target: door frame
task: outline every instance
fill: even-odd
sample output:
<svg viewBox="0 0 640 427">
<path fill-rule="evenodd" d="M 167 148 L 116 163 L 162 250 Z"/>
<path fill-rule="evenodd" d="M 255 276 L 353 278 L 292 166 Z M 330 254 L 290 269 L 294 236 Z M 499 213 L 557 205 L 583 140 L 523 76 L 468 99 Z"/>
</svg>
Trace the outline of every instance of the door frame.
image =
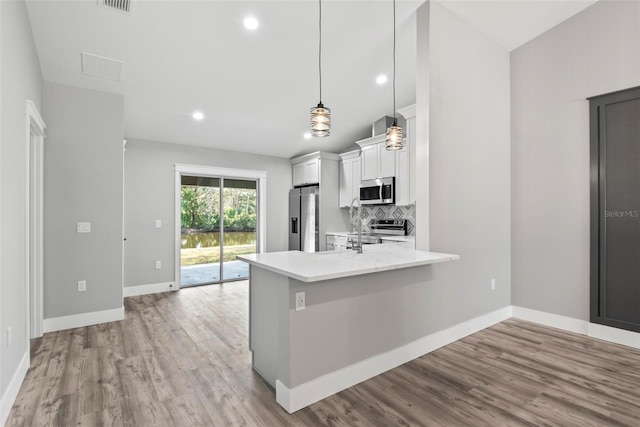
<svg viewBox="0 0 640 427">
<path fill-rule="evenodd" d="M 267 182 L 267 171 L 229 168 L 199 165 L 182 164 L 174 163 L 175 185 L 175 221 L 174 225 L 175 233 L 175 275 L 174 279 L 176 284 L 174 290 L 179 290 L 181 287 L 181 263 L 180 259 L 181 241 L 181 179 L 182 175 L 209 177 L 232 178 L 257 180 L 257 212 L 258 216 L 257 227 L 257 241 L 256 247 L 257 253 L 261 253 L 265 252 L 266 244 L 266 204 Z"/>
<path fill-rule="evenodd" d="M 35 104 L 30 100 L 26 100 L 26 161 L 25 176 L 26 190 L 25 199 L 27 220 L 25 228 L 26 240 L 26 272 L 27 330 L 27 344 L 30 338 L 37 338 L 43 335 L 43 291 L 44 286 L 43 275 L 43 229 L 44 145 L 46 126 Z"/>
<path fill-rule="evenodd" d="M 606 196 L 606 136 L 601 131 L 606 128 L 604 109 L 607 105 L 633 100 L 640 99 L 640 86 L 587 98 L 589 102 L 590 126 L 590 322 L 634 332 L 640 332 L 640 325 L 608 317 L 606 302 L 607 296 L 606 272 L 607 266 L 605 253 L 607 237 L 605 208 Z M 637 216 L 637 211 L 632 213 Z"/>
</svg>

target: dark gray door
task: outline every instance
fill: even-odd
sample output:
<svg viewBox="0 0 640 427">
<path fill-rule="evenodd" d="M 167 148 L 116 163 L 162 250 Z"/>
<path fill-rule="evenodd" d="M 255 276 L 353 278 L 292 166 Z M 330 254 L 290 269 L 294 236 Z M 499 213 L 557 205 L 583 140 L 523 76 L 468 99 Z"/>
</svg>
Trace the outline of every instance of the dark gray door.
<svg viewBox="0 0 640 427">
<path fill-rule="evenodd" d="M 640 87 L 590 98 L 591 120 L 591 321 L 610 326 L 640 332 Z"/>
</svg>

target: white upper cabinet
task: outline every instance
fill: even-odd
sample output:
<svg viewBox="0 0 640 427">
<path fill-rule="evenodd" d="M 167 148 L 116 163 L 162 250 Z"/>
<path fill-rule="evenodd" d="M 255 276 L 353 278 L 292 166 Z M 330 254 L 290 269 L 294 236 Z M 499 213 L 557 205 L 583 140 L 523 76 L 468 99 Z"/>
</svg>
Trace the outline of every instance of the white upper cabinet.
<svg viewBox="0 0 640 427">
<path fill-rule="evenodd" d="M 306 180 L 305 175 L 305 164 L 303 163 L 299 163 L 301 164 L 296 164 L 292 165 L 293 184 L 294 186 L 298 185 L 302 185 L 305 181 Z"/>
<path fill-rule="evenodd" d="M 361 168 L 361 179 L 374 179 L 378 177 L 379 169 L 379 159 L 378 150 L 376 146 L 369 146 L 362 150 L 361 161 L 362 161 Z"/>
<path fill-rule="evenodd" d="M 398 113 L 405 117 L 406 125 L 404 130 L 405 136 L 403 149 L 395 152 L 395 191 L 396 205 L 405 205 L 414 204 L 416 200 L 415 189 L 415 170 L 416 124 L 415 122 L 416 111 L 415 104 L 398 110 Z"/>
<path fill-rule="evenodd" d="M 386 135 L 385 138 L 385 142 L 377 145 L 379 160 L 379 171 L 380 177 L 392 177 L 396 175 L 396 155 L 395 151 L 391 151 L 386 149 Z"/>
<path fill-rule="evenodd" d="M 396 167 L 395 152 L 387 150 L 385 146 L 386 135 L 382 134 L 356 142 L 362 149 L 361 160 L 361 179 L 364 180 L 395 176 L 396 172 Z"/>
<path fill-rule="evenodd" d="M 315 159 L 305 163 L 305 179 L 307 184 L 315 183 L 319 183 L 320 179 L 319 167 L 320 161 L 319 159 Z"/>
<path fill-rule="evenodd" d="M 293 186 L 297 186 L 311 184 L 315 184 L 319 183 L 319 167 L 320 161 L 319 156 L 318 158 L 308 159 L 296 164 L 292 164 L 293 182 Z"/>
<path fill-rule="evenodd" d="M 353 198 L 359 196 L 359 186 L 361 179 L 361 165 L 360 150 L 356 150 L 341 154 L 340 155 L 341 159 L 340 163 L 339 200 L 339 207 L 350 207 Z"/>
</svg>

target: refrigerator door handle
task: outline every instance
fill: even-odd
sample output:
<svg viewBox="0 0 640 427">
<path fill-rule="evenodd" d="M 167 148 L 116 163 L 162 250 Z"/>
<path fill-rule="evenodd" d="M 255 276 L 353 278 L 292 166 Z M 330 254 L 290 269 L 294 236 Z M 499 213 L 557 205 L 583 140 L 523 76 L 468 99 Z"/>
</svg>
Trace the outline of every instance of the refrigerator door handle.
<svg viewBox="0 0 640 427">
<path fill-rule="evenodd" d="M 292 217 L 291 220 L 291 233 L 296 234 L 298 234 L 298 218 Z"/>
</svg>

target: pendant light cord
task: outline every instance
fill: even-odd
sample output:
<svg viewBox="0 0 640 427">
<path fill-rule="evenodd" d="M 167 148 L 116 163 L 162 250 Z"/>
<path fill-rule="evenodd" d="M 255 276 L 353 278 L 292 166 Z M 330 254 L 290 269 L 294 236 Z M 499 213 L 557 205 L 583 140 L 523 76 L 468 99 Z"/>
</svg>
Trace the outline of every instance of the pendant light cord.
<svg viewBox="0 0 640 427">
<path fill-rule="evenodd" d="M 323 1 L 319 0 L 319 43 L 318 58 L 319 80 L 319 92 L 320 104 L 322 104 L 322 69 L 321 65 L 322 53 L 322 2 Z"/>
<path fill-rule="evenodd" d="M 396 51 L 396 2 L 397 1 L 393 0 L 393 86 L 393 106 L 394 120 L 394 124 L 397 123 L 396 110 Z"/>
</svg>

